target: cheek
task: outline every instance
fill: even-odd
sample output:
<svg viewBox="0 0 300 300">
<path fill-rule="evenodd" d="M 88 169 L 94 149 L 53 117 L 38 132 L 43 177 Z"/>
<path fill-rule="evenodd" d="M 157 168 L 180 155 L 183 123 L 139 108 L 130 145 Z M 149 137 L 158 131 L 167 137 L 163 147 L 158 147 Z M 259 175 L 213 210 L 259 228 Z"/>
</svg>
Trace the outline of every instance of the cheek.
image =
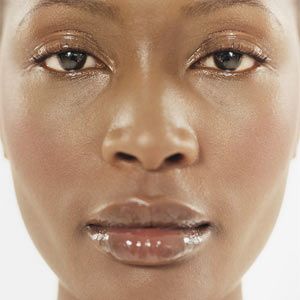
<svg viewBox="0 0 300 300">
<path fill-rule="evenodd" d="M 211 255 L 219 260 L 220 265 L 225 264 L 229 271 L 235 268 L 237 278 L 251 264 L 265 243 L 276 221 L 283 198 L 289 164 L 293 154 L 299 110 L 300 101 L 298 84 L 299 72 L 290 62 L 276 74 L 263 69 L 254 76 L 246 80 L 220 80 L 205 77 L 193 78 L 191 82 L 191 89 L 195 98 L 196 107 L 194 116 L 194 126 L 198 132 L 198 138 L 202 153 L 202 164 L 197 171 L 195 178 L 199 178 L 199 187 L 198 194 L 203 195 L 203 185 L 207 195 L 207 206 L 213 217 L 219 224 L 220 232 L 215 249 L 223 249 L 221 255 L 218 250 Z"/>
<path fill-rule="evenodd" d="M 238 191 L 243 187 L 245 194 L 250 196 L 259 191 L 274 189 L 274 180 L 279 180 L 286 171 L 293 154 L 296 135 L 296 130 L 298 119 L 300 99 L 296 73 L 290 72 L 293 67 L 289 65 L 287 73 L 283 71 L 279 76 L 263 71 L 254 78 L 247 80 L 241 80 L 241 82 L 204 79 L 196 83 L 197 105 L 202 107 L 196 108 L 195 123 L 194 127 L 198 129 L 198 140 L 203 153 L 203 167 L 207 166 L 213 181 L 222 184 L 229 189 Z M 199 94 L 201 98 L 199 103 Z"/>
<path fill-rule="evenodd" d="M 105 80 L 96 78 L 87 82 L 76 83 L 57 82 L 53 79 L 49 84 L 49 79 L 33 75 L 18 76 L 15 70 L 13 86 L 9 80 L 10 76 L 5 77 L 4 89 L 3 118 L 10 161 L 16 184 L 16 189 L 19 194 L 18 200 L 24 213 L 24 218 L 37 229 L 37 223 L 44 224 L 46 230 L 51 229 L 61 231 L 60 226 L 64 222 L 69 222 L 67 228 L 75 228 L 80 217 L 79 209 L 80 203 L 71 204 L 71 200 L 88 173 L 87 170 L 93 171 L 95 167 L 93 157 L 86 155 L 80 145 L 90 145 L 88 122 L 87 118 L 83 118 L 82 112 L 89 107 L 90 102 L 96 99 L 99 90 L 93 89 L 88 85 L 101 87 L 105 87 Z M 55 236 L 54 232 L 48 234 L 49 237 Z M 77 214 L 77 218 L 71 217 Z M 12 87 L 17 85 L 17 89 Z"/>
<path fill-rule="evenodd" d="M 43 78 L 47 76 L 33 73 L 26 78 L 21 78 L 19 83 L 15 83 L 19 88 L 11 93 L 7 92 L 5 110 L 5 120 L 12 165 L 24 180 L 28 182 L 28 186 L 36 185 L 33 190 L 44 188 L 49 190 L 62 188 L 66 183 L 73 183 L 75 179 L 80 180 L 80 168 L 85 157 L 82 145 L 89 145 L 93 134 L 101 135 L 100 129 L 96 134 L 95 128 L 88 128 L 90 120 L 94 117 L 88 111 L 91 103 L 97 100 L 98 95 L 107 84 L 108 80 L 106 75 L 80 82 L 57 81 L 53 79 Z M 91 106 L 101 113 L 102 108 L 97 108 L 95 104 Z M 97 85 L 98 89 L 92 88 Z"/>
<path fill-rule="evenodd" d="M 250 197 L 259 192 L 259 196 L 263 196 L 265 192 L 269 193 L 276 189 L 276 182 L 278 183 L 285 177 L 291 159 L 293 154 L 299 108 L 299 97 L 298 88 L 296 85 L 295 78 L 279 78 L 279 80 L 265 84 L 258 89 L 252 89 L 252 100 L 255 104 L 251 112 L 242 118 L 232 118 L 229 123 L 231 127 L 226 131 L 229 133 L 226 137 L 226 147 L 224 150 L 225 158 L 216 163 L 226 169 L 226 174 L 240 186 L 246 187 L 244 191 Z"/>
<path fill-rule="evenodd" d="M 66 89 L 63 83 L 46 85 L 47 80 L 38 79 L 34 80 L 18 79 L 17 75 L 14 83 L 19 89 L 14 89 L 7 83 L 5 91 L 5 102 L 3 108 L 3 114 L 10 160 L 18 202 L 23 218 L 33 240 L 45 259 L 58 271 L 61 267 L 58 259 L 66 250 L 66 245 L 75 249 L 79 245 L 75 245 L 80 233 L 78 229 L 79 223 L 88 209 L 89 190 L 94 191 L 101 189 L 99 182 L 105 186 L 106 181 L 98 171 L 99 167 L 97 158 L 93 156 L 99 148 L 90 150 L 92 146 L 90 137 L 94 134 L 101 136 L 100 130 L 96 133 L 97 128 L 89 128 L 89 119 L 83 115 L 83 111 L 91 116 L 93 110 L 101 111 L 95 104 L 90 114 L 88 111 L 90 103 L 96 99 L 99 90 L 89 89 L 86 83 L 77 83 L 74 88 Z M 100 87 L 102 82 L 88 82 L 91 84 Z M 41 80 L 45 83 L 40 86 Z M 89 181 L 94 178 L 94 183 Z M 97 182 L 98 188 L 94 186 Z"/>
<path fill-rule="evenodd" d="M 241 186 L 246 186 L 250 196 L 256 190 L 260 188 L 267 190 L 271 188 L 276 178 L 285 171 L 291 158 L 292 149 L 292 145 L 294 138 L 294 132 L 293 123 L 283 115 L 281 110 L 279 115 L 270 111 L 265 111 L 261 110 L 259 114 L 248 120 L 244 120 L 240 123 L 237 122 L 230 133 L 223 154 L 223 160 L 216 160 L 216 165 L 221 166 L 223 170 L 231 180 Z"/>
<path fill-rule="evenodd" d="M 226 113 L 216 113 L 214 124 L 214 136 L 210 137 L 212 147 L 207 150 L 207 162 L 211 171 L 209 180 L 211 184 L 209 189 L 217 201 L 211 205 L 211 209 L 216 213 L 215 217 L 222 223 L 223 234 L 220 235 L 219 246 L 224 248 L 222 261 L 243 261 L 243 264 L 228 265 L 228 270 L 235 269 L 236 274 L 240 274 L 248 268 L 261 250 L 270 234 L 277 218 L 283 198 L 288 171 L 289 164 L 293 154 L 293 150 L 296 134 L 296 125 L 298 121 L 299 103 L 299 94 L 295 78 L 287 76 L 271 82 L 263 82 L 255 87 L 253 86 L 251 92 L 244 88 L 240 94 L 229 98 L 223 97 L 224 102 L 247 103 L 243 106 L 238 105 L 239 109 L 232 108 Z"/>
<path fill-rule="evenodd" d="M 221 201 L 220 207 L 228 212 L 225 216 L 227 224 L 231 229 L 236 228 L 242 232 L 249 232 L 252 226 L 253 233 L 260 231 L 260 237 L 263 238 L 265 228 L 268 233 L 269 224 L 274 222 L 280 207 L 282 199 L 282 189 L 285 182 L 292 153 L 292 148 L 294 137 L 294 131 L 292 119 L 287 118 L 280 110 L 280 115 L 261 109 L 255 117 L 235 123 L 231 129 L 227 131 L 226 139 L 220 147 L 220 151 L 217 157 L 213 161 L 214 177 L 220 185 L 217 191 L 222 191 L 223 195 L 219 195 Z"/>
</svg>

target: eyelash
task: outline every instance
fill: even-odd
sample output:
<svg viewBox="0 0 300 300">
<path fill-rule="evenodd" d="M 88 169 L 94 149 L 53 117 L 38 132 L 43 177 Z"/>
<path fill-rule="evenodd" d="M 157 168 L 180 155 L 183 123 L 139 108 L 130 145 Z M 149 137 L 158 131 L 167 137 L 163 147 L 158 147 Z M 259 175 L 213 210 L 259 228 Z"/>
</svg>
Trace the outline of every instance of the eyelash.
<svg viewBox="0 0 300 300">
<path fill-rule="evenodd" d="M 66 47 L 66 43 L 60 43 L 59 41 L 59 45 L 45 45 L 40 48 L 37 53 L 30 58 L 31 63 L 35 66 L 42 66 L 43 68 L 47 68 L 47 71 L 57 76 L 69 76 L 73 78 L 80 77 L 85 75 L 89 75 L 86 73 L 95 73 L 95 70 L 90 68 L 82 69 L 84 70 L 68 71 L 62 72 L 53 70 L 44 66 L 43 65 L 46 60 L 54 55 L 58 55 L 62 53 L 68 52 L 70 51 L 83 53 L 95 59 L 99 66 L 101 70 L 105 69 L 106 70 L 110 69 L 104 61 L 100 58 L 94 55 L 90 52 L 83 49 L 79 46 L 73 47 Z"/>
<path fill-rule="evenodd" d="M 193 70 L 198 69 L 197 65 L 209 57 L 219 52 L 225 52 L 229 51 L 243 55 L 247 55 L 252 58 L 256 60 L 258 64 L 263 65 L 267 63 L 270 59 L 257 47 L 254 48 L 250 46 L 242 46 L 239 42 L 234 46 L 229 47 L 223 46 L 219 47 L 218 49 L 208 53 L 209 54 L 203 54 L 202 48 L 199 48 L 192 56 L 189 60 L 189 62 L 193 61 L 195 62 L 189 63 L 189 67 Z M 43 66 L 43 63 L 49 58 L 54 55 L 58 55 L 66 52 L 71 51 L 83 53 L 91 57 L 100 62 L 101 69 L 108 68 L 106 64 L 103 60 L 96 57 L 88 51 L 84 50 L 79 47 L 65 47 L 66 44 L 63 44 L 56 48 L 49 46 L 43 46 L 38 52 L 38 53 L 31 58 L 31 62 L 35 65 Z M 55 71 L 48 68 L 47 69 L 49 72 L 57 74 L 66 76 L 70 75 L 75 76 L 80 76 L 84 73 L 91 72 L 91 68 L 87 68 L 82 70 L 78 70 L 74 72 L 67 71 L 63 72 Z M 219 74 L 226 74 L 226 76 L 235 76 L 251 72 L 253 68 L 245 71 L 239 72 L 221 70 L 203 67 L 203 69 L 209 69 L 213 72 L 217 72 Z"/>
<path fill-rule="evenodd" d="M 225 52 L 229 51 L 243 55 L 246 55 L 256 60 L 259 65 L 264 65 L 271 61 L 271 60 L 267 55 L 263 54 L 262 50 L 256 46 L 243 45 L 240 43 L 235 43 L 234 46 L 221 46 L 216 50 L 212 51 L 207 54 L 202 55 L 204 51 L 203 48 L 199 48 L 192 56 L 189 60 L 189 64 L 191 69 L 197 69 L 197 64 L 203 61 L 209 57 L 214 55 L 219 52 Z M 221 70 L 213 69 L 204 67 L 204 69 L 209 69 L 213 72 L 218 72 L 221 76 L 225 74 L 227 76 L 239 76 L 243 74 L 247 74 L 253 70 L 253 68 L 249 69 L 245 71 L 238 72 Z"/>
</svg>

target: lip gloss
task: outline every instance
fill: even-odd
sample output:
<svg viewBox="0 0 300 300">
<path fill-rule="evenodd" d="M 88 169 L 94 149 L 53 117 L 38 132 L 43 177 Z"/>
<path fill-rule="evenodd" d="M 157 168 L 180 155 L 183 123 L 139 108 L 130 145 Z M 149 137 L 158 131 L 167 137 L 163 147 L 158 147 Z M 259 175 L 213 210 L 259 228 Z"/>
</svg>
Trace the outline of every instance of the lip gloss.
<svg viewBox="0 0 300 300">
<path fill-rule="evenodd" d="M 171 263 L 179 260 L 198 250 L 203 243 L 209 238 L 211 232 L 209 227 L 186 229 L 158 228 L 113 228 L 100 228 L 94 229 L 89 228 L 88 233 L 90 238 L 94 243 L 97 248 L 111 255 L 116 259 L 127 264 L 144 265 L 162 265 Z"/>
</svg>

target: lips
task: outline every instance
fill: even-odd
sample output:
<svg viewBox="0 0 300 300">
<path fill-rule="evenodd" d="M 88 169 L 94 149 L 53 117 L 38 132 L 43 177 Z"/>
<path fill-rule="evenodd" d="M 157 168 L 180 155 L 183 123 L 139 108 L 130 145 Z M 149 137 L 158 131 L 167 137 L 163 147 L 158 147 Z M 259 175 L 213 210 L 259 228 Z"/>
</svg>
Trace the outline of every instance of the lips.
<svg viewBox="0 0 300 300">
<path fill-rule="evenodd" d="M 205 224 L 208 225 L 209 221 L 204 215 L 195 209 L 185 204 L 168 200 L 158 201 L 160 200 L 150 202 L 137 198 L 132 198 L 125 202 L 111 204 L 102 209 L 94 214 L 87 223 L 87 225 L 97 225 L 103 227 L 116 227 L 139 228 L 159 227 L 178 228 L 194 228 Z"/>
<path fill-rule="evenodd" d="M 204 215 L 195 209 L 187 205 L 168 200 L 148 202 L 139 198 L 132 198 L 128 201 L 117 203 L 113 203 L 96 212 L 85 225 L 85 229 L 90 239 L 99 250 L 103 251 L 119 261 L 124 263 L 140 265 L 162 265 L 181 260 L 197 250 L 201 247 L 211 234 L 212 224 Z"/>
</svg>

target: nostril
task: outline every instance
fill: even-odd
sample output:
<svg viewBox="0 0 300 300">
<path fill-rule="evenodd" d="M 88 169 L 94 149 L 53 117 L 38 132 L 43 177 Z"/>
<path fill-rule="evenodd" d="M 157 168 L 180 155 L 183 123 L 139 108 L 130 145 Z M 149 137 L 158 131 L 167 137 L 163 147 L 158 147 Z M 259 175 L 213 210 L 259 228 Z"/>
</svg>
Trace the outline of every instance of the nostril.
<svg viewBox="0 0 300 300">
<path fill-rule="evenodd" d="M 177 153 L 173 155 L 172 155 L 169 157 L 167 159 L 168 162 L 177 162 L 181 160 L 183 160 L 183 155 L 181 153 Z"/>
<path fill-rule="evenodd" d="M 122 152 L 117 152 L 115 155 L 116 157 L 122 160 L 132 161 L 137 159 L 133 156 Z"/>
</svg>

